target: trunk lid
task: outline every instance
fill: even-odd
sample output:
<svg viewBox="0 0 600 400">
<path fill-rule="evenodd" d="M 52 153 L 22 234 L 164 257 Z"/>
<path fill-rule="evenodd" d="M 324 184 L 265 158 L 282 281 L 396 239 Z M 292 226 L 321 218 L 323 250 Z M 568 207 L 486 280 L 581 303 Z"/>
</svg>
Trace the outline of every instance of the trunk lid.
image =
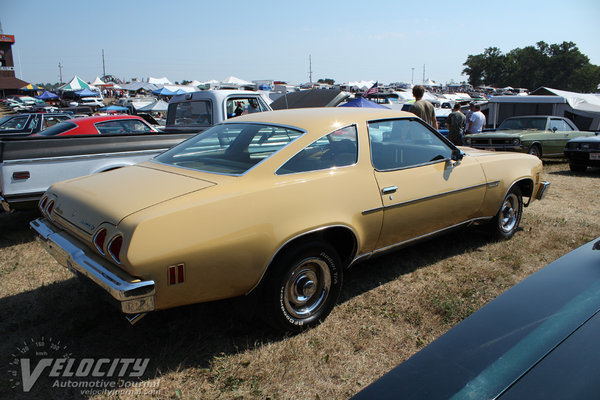
<svg viewBox="0 0 600 400">
<path fill-rule="evenodd" d="M 203 189 L 214 186 L 214 182 L 189 175 L 185 175 L 172 171 L 150 168 L 140 165 L 136 165 L 115 170 L 62 182 L 52 186 L 49 192 L 57 196 L 55 208 L 55 212 L 70 223 L 91 234 L 101 223 L 106 222 L 116 225 L 125 217 L 148 207 Z"/>
</svg>

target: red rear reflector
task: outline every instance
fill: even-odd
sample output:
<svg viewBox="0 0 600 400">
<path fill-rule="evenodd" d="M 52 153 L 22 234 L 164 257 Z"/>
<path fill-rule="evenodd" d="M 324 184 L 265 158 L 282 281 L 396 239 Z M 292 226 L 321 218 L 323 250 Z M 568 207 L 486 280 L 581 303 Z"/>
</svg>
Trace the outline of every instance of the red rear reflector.
<svg viewBox="0 0 600 400">
<path fill-rule="evenodd" d="M 175 265 L 168 267 L 168 277 L 169 285 L 173 285 L 183 283 L 184 281 L 184 264 L 177 264 L 179 265 Z"/>
<path fill-rule="evenodd" d="M 12 176 L 14 180 L 25 180 L 30 178 L 30 172 L 28 171 L 17 171 L 19 172 L 14 172 Z"/>
<path fill-rule="evenodd" d="M 175 267 L 169 267 L 169 284 L 172 285 L 176 284 L 176 274 Z"/>
<path fill-rule="evenodd" d="M 179 264 L 177 267 L 177 273 L 178 283 L 183 283 L 184 281 L 184 268 L 183 264 Z"/>
</svg>

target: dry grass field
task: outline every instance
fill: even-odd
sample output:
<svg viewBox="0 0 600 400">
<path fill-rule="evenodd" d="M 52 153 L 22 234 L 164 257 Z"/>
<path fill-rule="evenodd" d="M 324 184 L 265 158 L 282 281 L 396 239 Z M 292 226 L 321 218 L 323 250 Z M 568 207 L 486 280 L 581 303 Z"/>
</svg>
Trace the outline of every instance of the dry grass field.
<svg viewBox="0 0 600 400">
<path fill-rule="evenodd" d="M 151 314 L 132 327 L 115 310 L 81 288 L 78 281 L 56 263 L 35 241 L 28 229 L 28 221 L 36 217 L 35 213 L 0 214 L 0 338 L 0 398 L 85 398 L 78 389 L 53 389 L 47 371 L 27 397 L 7 379 L 15 351 L 24 343 L 44 337 L 60 343 L 75 358 L 150 358 L 150 364 L 142 381 L 153 385 L 153 390 L 103 393 L 95 398 L 226 399 L 347 399 L 438 337 L 473 312 L 515 284 L 564 254 L 600 235 L 600 170 L 592 169 L 581 175 L 571 175 L 565 162 L 545 162 L 545 178 L 553 183 L 546 198 L 525 209 L 520 231 L 510 241 L 494 241 L 474 227 L 428 241 L 357 265 L 347 272 L 341 300 L 327 320 L 317 328 L 295 336 L 280 336 L 250 317 L 243 300 L 233 300 L 187 307 Z"/>
</svg>

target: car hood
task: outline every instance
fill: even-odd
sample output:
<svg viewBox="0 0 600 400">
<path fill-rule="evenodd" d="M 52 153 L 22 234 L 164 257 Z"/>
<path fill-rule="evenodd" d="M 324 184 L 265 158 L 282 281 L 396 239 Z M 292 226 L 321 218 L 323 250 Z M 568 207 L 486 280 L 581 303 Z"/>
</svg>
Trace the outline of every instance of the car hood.
<svg viewBox="0 0 600 400">
<path fill-rule="evenodd" d="M 508 131 L 497 131 L 466 135 L 466 137 L 473 139 L 480 138 L 518 138 L 524 134 L 535 133 L 539 133 L 544 131 L 525 131 L 512 130 Z"/>
<path fill-rule="evenodd" d="M 589 136 L 585 137 L 585 136 L 572 139 L 568 142 L 600 142 L 600 135 L 595 135 L 597 136 Z"/>
<path fill-rule="evenodd" d="M 108 223 L 116 225 L 124 218 L 138 211 L 183 195 L 210 187 L 216 183 L 171 171 L 152 168 L 140 165 L 136 165 L 115 170 L 66 181 L 53 185 L 49 191 L 49 199 L 55 199 L 54 212 L 71 224 L 90 234 L 102 223 Z"/>
</svg>

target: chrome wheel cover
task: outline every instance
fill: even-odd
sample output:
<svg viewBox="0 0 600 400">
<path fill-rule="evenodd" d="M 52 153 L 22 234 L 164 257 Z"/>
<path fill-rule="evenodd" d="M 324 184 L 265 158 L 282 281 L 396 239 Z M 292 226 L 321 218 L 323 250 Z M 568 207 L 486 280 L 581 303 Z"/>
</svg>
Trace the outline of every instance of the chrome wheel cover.
<svg viewBox="0 0 600 400">
<path fill-rule="evenodd" d="M 504 232 L 508 233 L 515 229 L 519 219 L 519 201 L 518 196 L 511 192 L 505 199 L 501 208 L 499 218 L 500 229 Z"/>
<path fill-rule="evenodd" d="M 294 270 L 288 276 L 283 288 L 283 306 L 288 314 L 294 318 L 299 319 L 305 319 L 310 317 L 319 311 L 325 304 L 331 290 L 331 276 L 330 269 L 327 263 L 320 258 L 314 257 L 310 257 L 299 262 Z"/>
</svg>

